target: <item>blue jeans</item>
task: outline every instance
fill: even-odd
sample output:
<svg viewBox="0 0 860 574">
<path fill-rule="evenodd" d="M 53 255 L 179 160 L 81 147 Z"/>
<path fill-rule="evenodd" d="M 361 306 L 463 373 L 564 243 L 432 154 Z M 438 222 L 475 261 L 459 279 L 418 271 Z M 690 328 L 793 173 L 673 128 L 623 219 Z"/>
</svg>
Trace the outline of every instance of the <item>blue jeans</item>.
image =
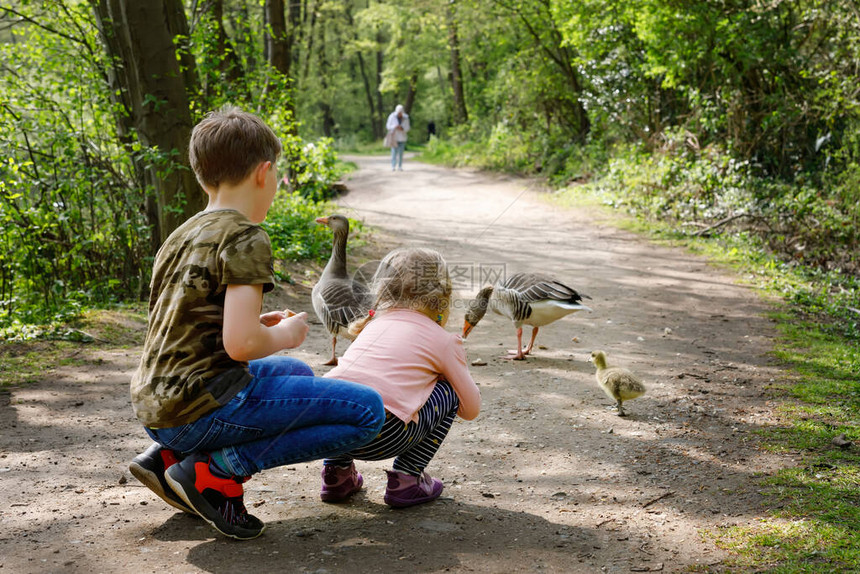
<svg viewBox="0 0 860 574">
<path fill-rule="evenodd" d="M 396 146 L 391 148 L 391 165 L 393 171 L 396 168 L 402 168 L 403 155 L 405 148 L 405 141 L 401 142 L 397 142 Z"/>
<path fill-rule="evenodd" d="M 376 437 L 385 420 L 385 412 L 380 395 L 370 387 L 345 381 L 315 377 L 310 367 L 298 360 L 287 356 L 271 356 L 250 362 L 251 382 L 228 403 L 190 424 L 164 429 L 146 429 L 153 439 L 167 448 L 185 455 L 195 452 L 210 452 L 219 450 L 228 468 L 223 469 L 237 476 L 250 476 L 264 469 L 335 456 L 362 446 Z"/>
</svg>

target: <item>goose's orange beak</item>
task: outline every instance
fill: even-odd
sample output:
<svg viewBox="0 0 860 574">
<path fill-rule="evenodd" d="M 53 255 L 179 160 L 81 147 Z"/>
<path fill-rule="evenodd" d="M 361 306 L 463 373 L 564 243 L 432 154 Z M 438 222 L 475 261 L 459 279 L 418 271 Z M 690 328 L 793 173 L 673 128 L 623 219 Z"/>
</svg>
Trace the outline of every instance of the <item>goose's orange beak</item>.
<svg viewBox="0 0 860 574">
<path fill-rule="evenodd" d="M 468 320 L 465 320 L 462 334 L 462 338 L 465 339 L 469 334 L 474 327 L 475 325 L 471 324 Z"/>
<path fill-rule="evenodd" d="M 316 223 L 327 225 L 328 223 L 328 217 L 320 217 L 315 219 Z"/>
</svg>

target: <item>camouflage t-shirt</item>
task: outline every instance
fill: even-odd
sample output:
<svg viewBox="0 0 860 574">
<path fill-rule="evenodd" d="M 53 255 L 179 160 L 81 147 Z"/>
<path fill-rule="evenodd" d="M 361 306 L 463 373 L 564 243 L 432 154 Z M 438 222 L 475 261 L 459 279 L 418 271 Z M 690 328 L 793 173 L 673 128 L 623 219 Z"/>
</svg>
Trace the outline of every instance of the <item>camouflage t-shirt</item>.
<svg viewBox="0 0 860 574">
<path fill-rule="evenodd" d="M 228 284 L 263 285 L 264 293 L 274 287 L 273 260 L 269 237 L 261 227 L 252 223 L 240 212 L 231 209 L 197 213 L 174 231 L 161 247 L 154 262 L 149 309 L 149 324 L 140 365 L 131 381 L 131 398 L 136 416 L 148 428 L 167 428 L 190 423 L 231 400 L 251 379 L 247 363 L 233 360 L 224 349 L 222 336 L 225 293 Z"/>
</svg>

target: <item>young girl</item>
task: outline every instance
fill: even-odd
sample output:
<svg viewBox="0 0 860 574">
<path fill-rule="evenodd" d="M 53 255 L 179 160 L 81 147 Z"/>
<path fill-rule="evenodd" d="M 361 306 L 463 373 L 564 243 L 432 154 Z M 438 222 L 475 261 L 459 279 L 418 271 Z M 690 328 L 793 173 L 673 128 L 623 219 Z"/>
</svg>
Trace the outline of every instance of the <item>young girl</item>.
<svg viewBox="0 0 860 574">
<path fill-rule="evenodd" d="M 375 304 L 368 316 L 353 323 L 349 328 L 357 337 L 334 368 L 325 376 L 361 383 L 371 387 L 381 394 L 386 411 L 386 420 L 380 434 L 369 444 L 340 456 L 323 461 L 321 499 L 327 502 L 342 502 L 361 489 L 363 481 L 352 460 L 382 460 L 394 457 L 393 470 L 387 471 L 388 481 L 384 501 L 391 506 L 399 509 L 437 499 L 444 488 L 440 480 L 429 477 L 425 469 L 445 438 L 456 415 L 470 421 L 478 415 L 480 407 L 480 393 L 468 370 L 463 342 L 460 336 L 446 331 L 452 288 L 446 265 L 440 254 L 431 249 L 396 249 L 383 259 L 373 279 Z"/>
</svg>

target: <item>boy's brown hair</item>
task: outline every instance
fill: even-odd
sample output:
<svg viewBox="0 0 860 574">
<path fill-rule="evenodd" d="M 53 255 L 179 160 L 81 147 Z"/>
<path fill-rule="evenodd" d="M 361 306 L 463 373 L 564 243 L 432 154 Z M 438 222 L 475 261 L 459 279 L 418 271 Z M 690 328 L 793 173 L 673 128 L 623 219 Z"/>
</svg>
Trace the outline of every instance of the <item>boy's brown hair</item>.
<svg viewBox="0 0 860 574">
<path fill-rule="evenodd" d="M 282 151 L 281 142 L 272 130 L 259 117 L 233 106 L 225 106 L 219 110 L 210 112 L 193 128 L 189 145 L 189 154 L 190 164 L 201 185 L 217 189 L 221 184 L 236 185 L 246 178 L 256 166 L 265 161 L 275 162 Z"/>
</svg>

